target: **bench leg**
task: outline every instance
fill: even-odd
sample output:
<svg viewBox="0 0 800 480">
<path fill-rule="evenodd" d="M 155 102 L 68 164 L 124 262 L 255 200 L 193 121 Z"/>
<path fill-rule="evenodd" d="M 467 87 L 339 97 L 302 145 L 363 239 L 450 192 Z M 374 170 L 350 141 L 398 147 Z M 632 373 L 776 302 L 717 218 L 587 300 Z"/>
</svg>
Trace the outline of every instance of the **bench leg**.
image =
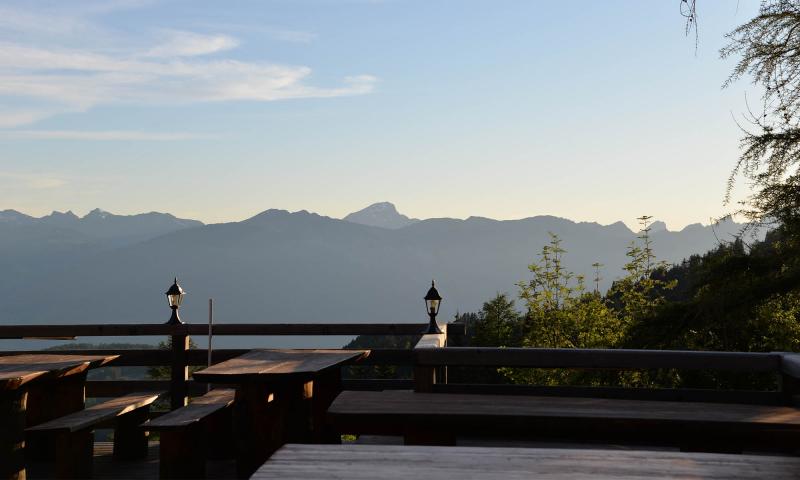
<svg viewBox="0 0 800 480">
<path fill-rule="evenodd" d="M 113 457 L 118 460 L 130 460 L 146 458 L 148 451 L 148 433 L 139 426 L 149 418 L 149 405 L 127 413 L 118 417 L 114 434 Z"/>
<path fill-rule="evenodd" d="M 4 419 L 0 430 L 0 478 L 14 480 L 25 480 L 26 476 L 25 461 L 25 428 L 27 393 L 24 389 L 0 392 L 0 418 Z"/>
<path fill-rule="evenodd" d="M 85 384 L 87 373 L 86 371 L 55 380 L 36 382 L 28 388 L 29 392 L 27 415 L 27 426 L 31 427 L 66 415 L 83 409 L 85 404 Z M 56 456 L 56 440 L 55 435 L 49 432 L 32 432 L 27 439 L 26 456 L 29 461 L 52 461 Z"/>
<path fill-rule="evenodd" d="M 72 479 L 78 478 L 82 479 L 91 478 L 92 474 L 93 448 L 94 439 L 93 430 L 87 429 L 81 431 L 60 433 L 56 435 L 55 439 L 56 449 L 56 475 L 59 478 Z"/>
<path fill-rule="evenodd" d="M 159 458 L 159 479 L 178 479 L 205 478 L 206 470 L 206 460 L 205 439 L 202 430 L 198 424 L 187 428 L 162 431 L 160 435 Z"/>
<path fill-rule="evenodd" d="M 228 407 L 212 414 L 203 420 L 204 430 L 203 436 L 206 441 L 206 458 L 210 460 L 230 459 L 235 457 L 233 422 L 233 407 Z"/>
</svg>

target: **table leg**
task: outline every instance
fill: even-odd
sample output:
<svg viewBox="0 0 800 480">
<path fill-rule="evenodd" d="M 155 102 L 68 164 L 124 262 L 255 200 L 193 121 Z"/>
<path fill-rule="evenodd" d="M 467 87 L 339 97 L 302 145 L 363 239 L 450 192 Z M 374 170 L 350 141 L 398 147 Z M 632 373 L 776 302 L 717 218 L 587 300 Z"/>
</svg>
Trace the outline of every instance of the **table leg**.
<svg viewBox="0 0 800 480">
<path fill-rule="evenodd" d="M 275 389 L 276 399 L 283 409 L 283 414 L 286 434 L 283 443 L 311 443 L 313 439 L 313 407 L 312 402 L 314 394 L 314 385 L 312 381 L 293 383 Z"/>
<path fill-rule="evenodd" d="M 237 450 L 237 475 L 241 478 L 247 478 L 280 446 L 279 442 L 283 435 L 282 426 L 278 413 L 277 405 L 267 386 L 263 384 L 248 384 L 239 385 L 236 391 L 234 406 L 234 428 Z"/>
<path fill-rule="evenodd" d="M 312 416 L 311 399 L 313 391 L 313 383 L 308 381 L 299 383 L 292 383 L 275 386 L 259 383 L 242 384 L 237 388 L 234 406 L 234 430 L 237 443 L 237 475 L 241 478 L 247 478 L 268 459 L 271 454 L 287 442 L 309 442 L 312 437 Z"/>
<path fill-rule="evenodd" d="M 26 423 L 28 427 L 37 425 L 48 421 L 83 409 L 85 405 L 85 386 L 87 371 L 54 380 L 41 381 L 34 382 L 30 385 Z M 51 460 L 55 458 L 56 448 L 56 437 L 51 434 L 38 432 L 27 437 L 26 457 L 30 460 Z"/>
<path fill-rule="evenodd" d="M 27 400 L 27 391 L 22 389 L 0 392 L 0 418 L 4 419 L 0 430 L 0 479 L 19 480 L 25 480 L 26 476 L 25 463 L 25 420 Z"/>
<path fill-rule="evenodd" d="M 327 411 L 333 401 L 341 392 L 342 387 L 341 380 L 341 369 L 335 368 L 321 374 L 314 382 L 313 401 L 313 443 L 331 443 L 336 444 L 341 443 L 341 435 L 335 430 L 326 425 L 326 417 Z"/>
</svg>

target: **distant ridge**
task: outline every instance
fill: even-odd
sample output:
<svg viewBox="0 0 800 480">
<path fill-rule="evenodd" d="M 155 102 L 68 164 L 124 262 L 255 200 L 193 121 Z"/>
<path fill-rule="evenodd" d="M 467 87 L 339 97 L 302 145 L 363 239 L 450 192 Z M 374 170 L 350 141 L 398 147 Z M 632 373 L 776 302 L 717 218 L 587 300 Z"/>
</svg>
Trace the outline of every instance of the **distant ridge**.
<svg viewBox="0 0 800 480">
<path fill-rule="evenodd" d="M 350 217 L 347 221 L 304 211 L 267 210 L 243 221 L 207 225 L 161 213 L 121 216 L 97 209 L 82 217 L 65 213 L 36 218 L 8 210 L 0 214 L 0 321 L 19 323 L 134 323 L 167 321 L 169 312 L 163 294 L 176 274 L 190 293 L 181 309 L 184 320 L 195 324 L 207 317 L 207 298 L 218 301 L 220 322 L 426 322 L 422 299 L 433 277 L 444 299 L 441 318 L 451 318 L 455 311 L 475 311 L 497 292 L 517 293 L 516 283 L 530 277 L 528 266 L 555 233 L 562 239 L 564 268 L 592 279 L 594 262 L 602 263 L 600 289 L 604 289 L 625 272 L 626 250 L 638 235 L 621 222 L 605 225 L 544 215 L 515 220 L 432 218 L 419 221 L 402 215 L 386 201 Z M 656 224 L 650 235 L 658 258 L 672 263 L 708 250 L 740 230 L 741 225 L 729 221 L 715 226 L 691 225 L 676 233 Z M 226 339 L 227 345 L 242 347 L 235 339 Z"/>
<path fill-rule="evenodd" d="M 34 251 L 46 257 L 51 253 L 64 253 L 89 246 L 108 248 L 136 243 L 187 228 L 203 226 L 203 222 L 179 218 L 167 213 L 152 212 L 132 215 L 118 215 L 96 208 L 81 218 L 71 211 L 64 212 L 54 211 L 50 214 L 40 217 L 34 217 L 15 210 L 0 210 L 0 247 L 18 247 L 17 251 L 7 250 L 9 254 L 25 257 L 23 252 Z"/>
<path fill-rule="evenodd" d="M 371 205 L 359 211 L 351 213 L 343 218 L 343 220 L 353 223 L 390 229 L 397 229 L 402 228 L 420 221 L 419 219 L 410 218 L 398 212 L 394 204 L 387 202 L 379 202 Z"/>
</svg>

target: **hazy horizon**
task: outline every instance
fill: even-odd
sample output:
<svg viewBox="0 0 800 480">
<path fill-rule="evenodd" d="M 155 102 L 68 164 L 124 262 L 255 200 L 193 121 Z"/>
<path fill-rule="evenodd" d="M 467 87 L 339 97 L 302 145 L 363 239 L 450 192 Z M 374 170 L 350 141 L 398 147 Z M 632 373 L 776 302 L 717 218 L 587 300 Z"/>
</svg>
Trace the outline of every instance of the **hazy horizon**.
<svg viewBox="0 0 800 480">
<path fill-rule="evenodd" d="M 723 215 L 726 180 L 737 158 L 739 131 L 733 119 L 745 111 L 746 81 L 721 90 L 734 62 L 718 58 L 724 34 L 755 14 L 756 3 L 701 3 L 699 44 L 686 35 L 677 2 L 463 2 L 456 8 L 446 2 L 330 0 L 221 3 L 153 0 L 81 1 L 70 2 L 8 1 L 0 5 L 0 190 L 0 209 L 12 208 L 40 217 L 54 209 L 86 212 L 98 206 L 121 215 L 158 210 L 211 223 L 247 218 L 267 208 L 314 211 L 337 219 L 378 199 L 393 199 L 407 216 L 418 218 L 479 216 L 503 220 L 546 215 L 608 224 L 648 214 L 676 229 Z"/>
<path fill-rule="evenodd" d="M 372 203 L 354 211 L 338 217 L 306 209 L 292 210 L 281 208 L 270 207 L 260 210 L 252 215 L 241 218 L 232 218 L 217 222 L 206 222 L 198 218 L 182 217 L 168 211 L 144 211 L 128 213 L 113 212 L 100 207 L 95 207 L 86 211 L 80 211 L 51 209 L 48 214 L 37 215 L 14 208 L 1 209 L 0 213 L 7 210 L 11 210 L 38 219 L 44 218 L 56 214 L 72 214 L 81 219 L 86 217 L 96 210 L 116 216 L 130 216 L 154 213 L 171 215 L 188 220 L 196 220 L 208 225 L 241 222 L 263 213 L 271 210 L 284 211 L 294 214 L 305 212 L 339 220 L 345 220 L 347 215 L 357 213 L 379 204 L 389 204 L 397 208 L 397 212 L 401 215 L 405 215 L 404 211 L 391 201 L 381 201 Z M 465 217 L 433 217 L 413 219 L 419 221 L 440 219 L 467 220 L 471 218 L 484 218 L 496 221 L 514 221 L 530 219 L 540 217 L 552 217 L 559 218 L 576 223 L 595 223 L 605 227 L 621 222 L 633 232 L 640 231 L 640 224 L 637 219 L 621 219 L 608 223 L 603 223 L 592 220 L 580 220 L 543 213 L 516 218 L 496 218 L 473 215 Z M 665 222 L 661 219 L 653 217 L 649 219 L 649 223 L 662 222 L 666 225 L 666 230 L 677 232 L 682 230 L 691 225 L 711 226 L 715 222 L 694 222 L 677 228 Z"/>
</svg>

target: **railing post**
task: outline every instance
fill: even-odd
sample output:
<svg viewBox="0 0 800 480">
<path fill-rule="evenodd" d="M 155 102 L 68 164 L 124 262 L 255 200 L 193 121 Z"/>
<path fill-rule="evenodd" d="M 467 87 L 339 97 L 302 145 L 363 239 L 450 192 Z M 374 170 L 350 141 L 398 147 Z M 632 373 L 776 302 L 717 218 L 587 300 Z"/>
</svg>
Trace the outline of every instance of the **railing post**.
<svg viewBox="0 0 800 480">
<path fill-rule="evenodd" d="M 178 331 L 173 332 L 171 336 L 172 357 L 170 390 L 171 408 L 173 410 L 180 408 L 188 404 L 188 391 L 187 387 L 188 375 L 188 357 L 187 353 L 189 349 L 190 340 L 185 328 L 177 327 Z"/>
<path fill-rule="evenodd" d="M 447 333 L 446 346 L 451 347 L 466 347 L 466 324 L 459 321 L 447 323 Z"/>
<path fill-rule="evenodd" d="M 446 383 L 446 366 L 440 366 L 442 367 L 419 365 L 415 359 L 414 366 L 414 390 L 418 392 L 433 392 L 433 386 L 437 383 Z M 431 348 L 441 348 L 445 347 L 447 340 L 447 325 L 444 325 L 440 334 L 424 334 L 420 340 L 414 348 L 416 350 Z"/>
</svg>

